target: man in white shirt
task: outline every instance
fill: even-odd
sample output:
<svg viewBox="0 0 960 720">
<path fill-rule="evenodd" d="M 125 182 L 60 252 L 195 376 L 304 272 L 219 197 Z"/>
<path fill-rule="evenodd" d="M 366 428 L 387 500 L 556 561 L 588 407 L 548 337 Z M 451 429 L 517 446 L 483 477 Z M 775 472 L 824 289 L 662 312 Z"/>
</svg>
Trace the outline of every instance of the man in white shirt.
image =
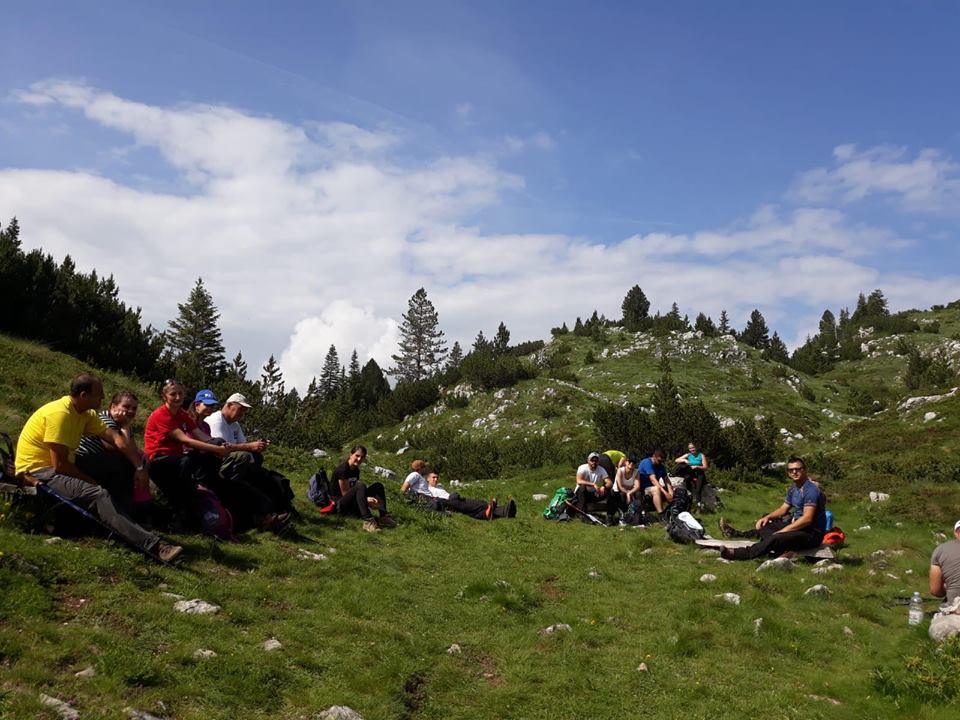
<svg viewBox="0 0 960 720">
<path fill-rule="evenodd" d="M 576 485 L 574 494 L 576 507 L 585 514 L 588 503 L 595 502 L 605 498 L 609 499 L 612 482 L 605 469 L 599 464 L 600 458 L 599 453 L 594 451 L 588 455 L 587 462 L 579 467 L 576 474 Z M 590 522 L 583 515 L 582 517 L 585 522 Z"/>
</svg>

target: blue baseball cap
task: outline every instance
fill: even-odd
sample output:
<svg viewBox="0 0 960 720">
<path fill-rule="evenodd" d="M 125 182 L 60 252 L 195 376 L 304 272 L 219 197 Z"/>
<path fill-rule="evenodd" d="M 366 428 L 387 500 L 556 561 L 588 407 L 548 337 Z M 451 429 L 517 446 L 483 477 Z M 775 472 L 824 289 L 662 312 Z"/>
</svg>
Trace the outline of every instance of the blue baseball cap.
<svg viewBox="0 0 960 720">
<path fill-rule="evenodd" d="M 205 389 L 198 392 L 194 399 L 194 403 L 198 403 L 201 402 L 206 405 L 219 405 L 219 401 L 211 390 Z"/>
</svg>

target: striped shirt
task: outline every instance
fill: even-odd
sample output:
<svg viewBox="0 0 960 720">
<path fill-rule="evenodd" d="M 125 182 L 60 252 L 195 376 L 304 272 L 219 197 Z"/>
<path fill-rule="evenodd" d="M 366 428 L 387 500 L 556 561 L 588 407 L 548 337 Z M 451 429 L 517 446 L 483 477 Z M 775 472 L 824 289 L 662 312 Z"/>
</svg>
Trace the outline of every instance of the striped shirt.
<svg viewBox="0 0 960 720">
<path fill-rule="evenodd" d="M 83 436 L 76 451 L 76 456 L 92 456 L 107 452 L 100 438 L 96 436 Z M 100 420 L 109 428 L 122 432 L 120 426 L 112 417 L 106 409 L 97 413 Z"/>
</svg>

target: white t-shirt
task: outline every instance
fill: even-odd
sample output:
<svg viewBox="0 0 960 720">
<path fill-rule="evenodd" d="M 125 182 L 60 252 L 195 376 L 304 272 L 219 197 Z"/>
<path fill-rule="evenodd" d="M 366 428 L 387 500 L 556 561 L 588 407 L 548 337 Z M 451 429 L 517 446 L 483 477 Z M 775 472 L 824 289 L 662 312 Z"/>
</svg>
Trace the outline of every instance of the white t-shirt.
<svg viewBox="0 0 960 720">
<path fill-rule="evenodd" d="M 598 485 L 608 478 L 608 475 L 605 469 L 598 464 L 595 470 L 591 470 L 588 463 L 585 463 L 577 469 L 577 478 L 590 480 L 594 485 Z"/>
<path fill-rule="evenodd" d="M 405 479 L 404 484 L 408 484 L 407 492 L 411 492 L 420 494 L 429 495 L 430 493 L 430 487 L 426 479 L 420 474 L 420 473 L 413 471 Z"/>
<path fill-rule="evenodd" d="M 223 416 L 221 411 L 216 411 L 207 418 L 206 421 L 210 429 L 210 435 L 214 438 L 221 438 L 226 442 L 232 444 L 246 443 L 246 438 L 241 427 L 239 422 L 228 423 Z"/>
<path fill-rule="evenodd" d="M 617 474 L 618 484 L 628 491 L 631 490 L 639 479 L 639 471 L 635 470 L 632 476 L 627 476 L 624 468 L 620 468 Z M 616 484 L 615 485 L 615 489 L 617 489 Z"/>
</svg>

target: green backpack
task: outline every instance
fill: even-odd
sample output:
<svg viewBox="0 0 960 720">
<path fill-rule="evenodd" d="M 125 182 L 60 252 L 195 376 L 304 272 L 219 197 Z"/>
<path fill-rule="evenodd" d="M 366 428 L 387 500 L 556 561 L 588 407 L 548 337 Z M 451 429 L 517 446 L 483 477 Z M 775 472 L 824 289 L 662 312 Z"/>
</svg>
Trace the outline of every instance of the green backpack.
<svg viewBox="0 0 960 720">
<path fill-rule="evenodd" d="M 566 501 L 572 498 L 574 494 L 569 488 L 561 487 L 556 490 L 552 498 L 542 514 L 545 519 L 557 520 L 566 515 Z"/>
</svg>

